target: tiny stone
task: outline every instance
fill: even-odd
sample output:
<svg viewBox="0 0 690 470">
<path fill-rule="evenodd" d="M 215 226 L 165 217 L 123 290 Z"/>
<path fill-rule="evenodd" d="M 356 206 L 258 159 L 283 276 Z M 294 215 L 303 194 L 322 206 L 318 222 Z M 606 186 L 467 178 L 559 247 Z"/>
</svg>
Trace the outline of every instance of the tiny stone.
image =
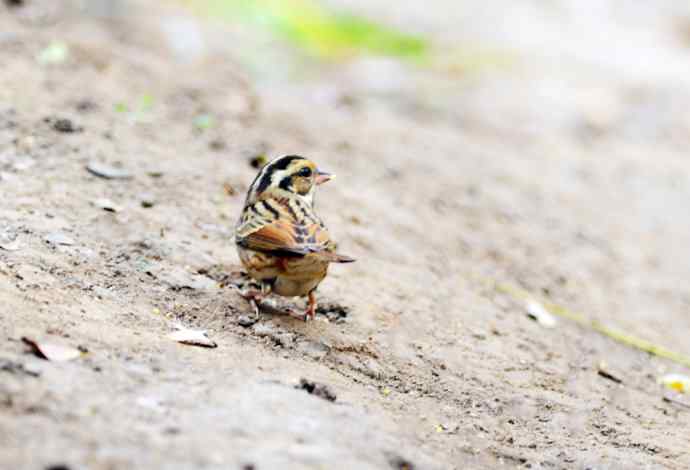
<svg viewBox="0 0 690 470">
<path fill-rule="evenodd" d="M 257 322 L 257 318 L 251 317 L 247 315 L 241 315 L 238 319 L 238 324 L 243 327 L 249 327 L 253 325 Z"/>
<path fill-rule="evenodd" d="M 47 470 L 71 470 L 71 469 L 68 465 L 62 464 L 53 464 L 55 465 L 50 465 L 44 468 Z"/>
<path fill-rule="evenodd" d="M 61 118 L 54 121 L 52 126 L 55 131 L 63 133 L 72 133 L 76 132 L 81 131 L 81 128 L 74 125 L 74 124 L 70 119 Z"/>
<path fill-rule="evenodd" d="M 104 163 L 93 161 L 88 164 L 86 168 L 88 171 L 96 176 L 107 179 L 127 179 L 132 177 L 130 173 L 123 169 L 114 167 Z"/>
<path fill-rule="evenodd" d="M 265 336 L 269 336 L 277 333 L 276 329 L 270 324 L 263 323 L 259 323 L 253 326 L 253 330 L 256 335 L 261 337 Z"/>
<path fill-rule="evenodd" d="M 265 154 L 260 154 L 252 157 L 249 161 L 251 167 L 257 169 L 261 168 L 266 164 L 268 160 Z"/>
<path fill-rule="evenodd" d="M 106 198 L 101 198 L 94 201 L 93 202 L 94 205 L 99 208 L 109 212 L 121 212 L 122 208 L 114 203 L 110 200 Z"/>
<path fill-rule="evenodd" d="M 308 393 L 319 397 L 331 402 L 335 402 L 337 398 L 336 394 L 326 385 L 315 382 L 310 381 L 302 377 L 299 384 L 295 386 L 295 388 L 304 390 Z"/>
<path fill-rule="evenodd" d="M 98 105 L 94 102 L 88 99 L 84 99 L 79 101 L 78 101 L 75 106 L 76 109 L 81 112 L 87 112 L 92 111 L 98 108 Z"/>
<path fill-rule="evenodd" d="M 156 203 L 155 199 L 152 194 L 148 193 L 144 193 L 140 195 L 140 202 L 142 207 L 145 208 L 153 208 Z"/>
<path fill-rule="evenodd" d="M 209 148 L 214 151 L 220 151 L 224 150 L 227 146 L 224 140 L 220 139 L 214 139 L 209 142 Z"/>
</svg>

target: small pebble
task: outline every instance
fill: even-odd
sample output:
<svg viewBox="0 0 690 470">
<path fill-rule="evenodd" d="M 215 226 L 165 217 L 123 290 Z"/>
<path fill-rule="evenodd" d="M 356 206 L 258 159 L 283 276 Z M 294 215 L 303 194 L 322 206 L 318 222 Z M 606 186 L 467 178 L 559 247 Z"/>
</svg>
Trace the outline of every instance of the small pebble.
<svg viewBox="0 0 690 470">
<path fill-rule="evenodd" d="M 121 168 L 119 168 L 100 162 L 93 161 L 88 164 L 86 168 L 88 171 L 96 176 L 107 179 L 127 179 L 133 176 L 127 171 Z"/>
<path fill-rule="evenodd" d="M 122 207 L 117 205 L 109 199 L 105 198 L 100 198 L 92 202 L 94 205 L 99 208 L 109 212 L 122 212 Z"/>
<path fill-rule="evenodd" d="M 144 193 L 139 196 L 140 198 L 140 203 L 143 208 L 153 208 L 156 203 L 155 199 L 153 195 L 149 193 Z"/>
<path fill-rule="evenodd" d="M 249 163 L 251 167 L 257 169 L 261 168 L 267 163 L 268 159 L 265 154 L 254 155 L 251 159 L 250 157 Z"/>
<path fill-rule="evenodd" d="M 243 327 L 250 327 L 255 324 L 257 321 L 256 317 L 245 315 L 241 315 L 238 319 L 238 324 Z"/>
<path fill-rule="evenodd" d="M 62 233 L 57 232 L 49 234 L 45 237 L 45 241 L 50 244 L 57 245 L 70 246 L 75 244 L 74 240 Z"/>
<path fill-rule="evenodd" d="M 337 398 L 336 394 L 326 385 L 311 381 L 301 377 L 299 384 L 295 386 L 295 388 L 304 390 L 308 393 L 319 397 L 331 402 L 335 402 Z"/>
<path fill-rule="evenodd" d="M 53 129 L 58 132 L 65 133 L 72 133 L 77 132 L 83 130 L 79 127 L 74 125 L 74 124 L 71 120 L 64 118 L 59 118 L 54 121 L 52 125 Z"/>
</svg>

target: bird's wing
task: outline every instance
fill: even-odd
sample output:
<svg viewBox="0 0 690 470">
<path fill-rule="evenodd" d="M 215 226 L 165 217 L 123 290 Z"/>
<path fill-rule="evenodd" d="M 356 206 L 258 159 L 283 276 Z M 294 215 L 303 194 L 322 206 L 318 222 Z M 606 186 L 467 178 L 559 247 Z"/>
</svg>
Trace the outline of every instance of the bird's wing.
<svg viewBox="0 0 690 470">
<path fill-rule="evenodd" d="M 245 248 L 257 251 L 283 256 L 303 256 L 314 253 L 321 253 L 328 258 L 334 257 L 333 262 L 345 262 L 335 258 L 340 256 L 333 253 L 335 246 L 331 240 L 328 232 L 321 224 L 306 220 L 298 220 L 291 216 L 283 206 L 273 201 L 259 201 L 256 208 L 250 207 L 247 211 L 248 215 L 239 225 L 236 230 L 236 243 Z"/>
</svg>

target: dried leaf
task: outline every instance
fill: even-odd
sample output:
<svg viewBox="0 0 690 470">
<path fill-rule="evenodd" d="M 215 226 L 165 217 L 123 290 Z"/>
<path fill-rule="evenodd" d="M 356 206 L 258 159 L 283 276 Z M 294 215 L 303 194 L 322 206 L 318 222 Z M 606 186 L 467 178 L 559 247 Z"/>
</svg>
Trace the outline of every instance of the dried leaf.
<svg viewBox="0 0 690 470">
<path fill-rule="evenodd" d="M 543 305 L 535 301 L 531 300 L 526 303 L 526 310 L 529 317 L 536 321 L 543 326 L 547 328 L 552 328 L 557 325 L 557 321 L 555 317 L 549 312 L 546 309 Z"/>
<path fill-rule="evenodd" d="M 217 348 L 217 343 L 208 338 L 206 331 L 202 330 L 194 330 L 183 328 L 170 334 L 168 337 L 173 340 L 184 344 L 204 347 L 209 348 Z"/>
<path fill-rule="evenodd" d="M 31 347 L 33 353 L 39 357 L 46 359 L 50 361 L 61 362 L 72 360 L 81 356 L 83 352 L 78 349 L 72 347 L 46 342 L 38 342 L 26 337 L 22 337 L 22 341 Z"/>
<path fill-rule="evenodd" d="M 225 192 L 228 196 L 233 196 L 238 193 L 237 192 L 230 182 L 224 182 L 223 184 L 223 188 Z"/>
</svg>

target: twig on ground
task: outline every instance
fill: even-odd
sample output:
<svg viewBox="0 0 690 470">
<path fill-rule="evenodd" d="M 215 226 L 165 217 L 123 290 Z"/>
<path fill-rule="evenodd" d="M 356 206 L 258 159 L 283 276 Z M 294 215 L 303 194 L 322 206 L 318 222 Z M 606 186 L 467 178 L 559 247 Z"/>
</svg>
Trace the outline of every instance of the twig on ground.
<svg viewBox="0 0 690 470">
<path fill-rule="evenodd" d="M 540 298 L 521 288 L 485 277 L 474 277 L 481 282 L 491 287 L 496 291 L 523 301 L 539 301 L 548 312 L 574 322 L 585 328 L 598 332 L 622 344 L 671 361 L 684 366 L 690 368 L 690 357 L 684 355 L 655 344 L 651 342 L 623 332 L 617 329 L 607 326 L 596 320 L 592 320 L 577 312 L 573 312 L 562 306 Z"/>
</svg>

